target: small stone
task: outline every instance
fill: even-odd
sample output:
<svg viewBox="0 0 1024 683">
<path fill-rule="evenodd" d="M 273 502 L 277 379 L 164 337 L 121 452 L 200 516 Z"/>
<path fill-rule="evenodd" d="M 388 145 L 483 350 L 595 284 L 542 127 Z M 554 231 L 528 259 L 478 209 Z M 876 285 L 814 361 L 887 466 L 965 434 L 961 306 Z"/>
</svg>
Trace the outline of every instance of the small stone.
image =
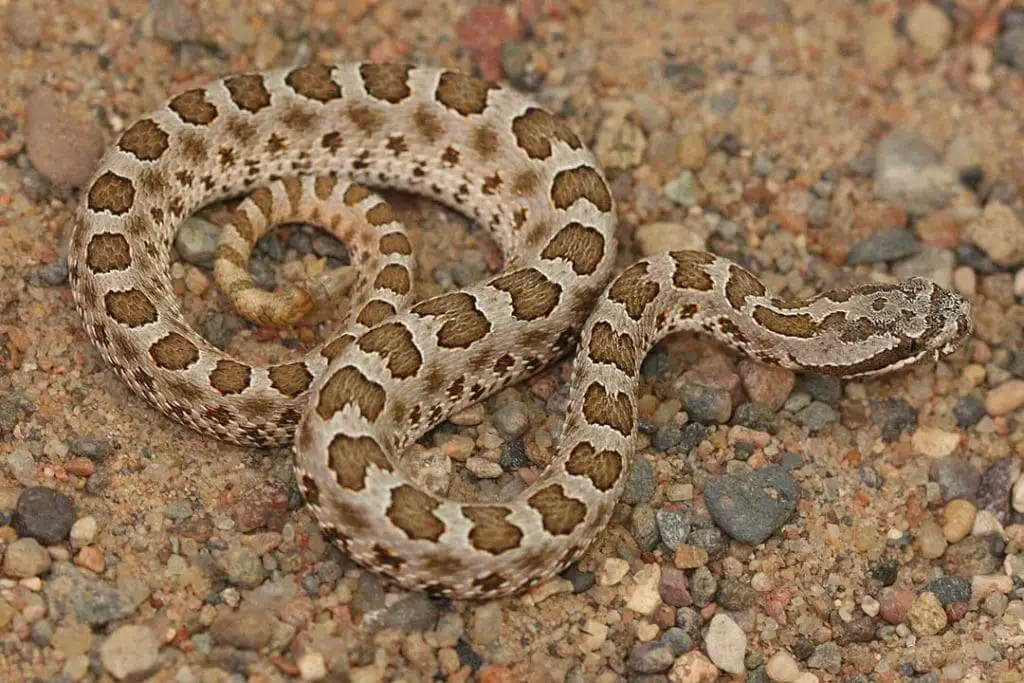
<svg viewBox="0 0 1024 683">
<path fill-rule="evenodd" d="M 912 436 L 911 443 L 915 452 L 926 457 L 938 459 L 951 455 L 956 449 L 960 441 L 960 435 L 955 432 L 946 431 L 936 427 L 919 427 Z"/>
<path fill-rule="evenodd" d="M 674 567 L 667 567 L 662 570 L 659 591 L 662 599 L 665 603 L 674 607 L 680 607 L 692 604 L 693 600 L 690 594 L 687 579 L 684 573 L 680 570 Z"/>
<path fill-rule="evenodd" d="M 628 608 L 640 614 L 650 615 L 661 603 L 659 588 L 661 573 L 659 564 L 645 564 L 634 576 L 634 584 L 629 588 L 626 603 Z"/>
<path fill-rule="evenodd" d="M 500 464 L 484 458 L 476 456 L 471 456 L 466 461 L 466 469 L 475 476 L 481 479 L 494 479 L 499 477 L 504 473 Z"/>
<path fill-rule="evenodd" d="M 27 448 L 21 447 L 17 447 L 6 456 L 5 461 L 8 470 L 17 482 L 23 486 L 29 487 L 33 487 L 37 484 L 36 469 L 36 464 L 31 452 Z"/>
<path fill-rule="evenodd" d="M 278 623 L 271 613 L 261 609 L 246 609 L 236 612 L 223 612 L 210 624 L 209 631 L 215 643 L 248 650 L 258 650 L 270 643 Z"/>
<path fill-rule="evenodd" d="M 983 474 L 975 501 L 980 510 L 991 512 L 1001 524 L 1009 523 L 1009 517 L 1012 486 L 1021 473 L 1021 461 L 1017 458 L 1011 456 L 999 458 L 990 464 L 988 468 Z"/>
<path fill-rule="evenodd" d="M 717 590 L 717 581 L 714 574 L 709 570 L 707 566 L 702 566 L 695 569 L 691 577 L 690 588 L 695 606 L 703 607 L 709 604 L 713 598 Z"/>
<path fill-rule="evenodd" d="M 662 543 L 671 550 L 675 550 L 679 546 L 685 542 L 690 530 L 689 516 L 679 510 L 665 508 L 657 511 L 655 517 Z"/>
<path fill-rule="evenodd" d="M 720 580 L 716 596 L 716 602 L 729 612 L 741 612 L 750 608 L 758 601 L 757 592 L 749 585 L 741 581 L 728 577 L 724 577 Z"/>
<path fill-rule="evenodd" d="M 73 548 L 77 549 L 91 544 L 94 540 L 98 530 L 98 525 L 96 519 L 91 516 L 86 516 L 77 520 L 72 526 L 70 532 L 70 539 Z"/>
<path fill-rule="evenodd" d="M 665 644 L 655 641 L 655 642 L 637 644 L 631 649 L 627 661 L 627 665 L 631 671 L 642 674 L 653 674 L 665 672 L 671 667 L 675 659 L 672 648 Z"/>
<path fill-rule="evenodd" d="M 955 249 L 960 243 L 960 229 L 954 211 L 950 209 L 944 209 L 930 214 L 918 220 L 915 224 L 915 232 L 924 244 L 944 249 Z"/>
<path fill-rule="evenodd" d="M 692 545 L 682 544 L 677 547 L 673 561 L 676 568 L 684 570 L 693 569 L 707 564 L 709 560 L 709 554 L 705 549 Z"/>
<path fill-rule="evenodd" d="M 663 188 L 663 192 L 666 197 L 677 204 L 686 207 L 692 207 L 697 205 L 699 200 L 699 191 L 696 178 L 692 171 L 688 170 L 683 170 L 677 177 L 667 183 Z"/>
<path fill-rule="evenodd" d="M 908 35 L 924 58 L 930 60 L 938 56 L 946 46 L 951 38 L 953 27 L 951 21 L 945 12 L 937 6 L 926 2 L 918 4 L 909 13 L 906 26 Z"/>
<path fill-rule="evenodd" d="M 839 416 L 834 408 L 826 403 L 819 401 L 813 401 L 794 416 L 795 421 L 812 433 L 816 433 L 829 425 L 838 422 Z"/>
<path fill-rule="evenodd" d="M 79 187 L 88 181 L 103 151 L 104 145 L 102 134 L 96 120 L 74 114 L 66 98 L 49 88 L 42 85 L 34 91 L 26 103 L 24 135 L 29 159 L 42 176 L 59 185 Z"/>
<path fill-rule="evenodd" d="M 703 423 L 715 423 L 724 424 L 728 421 L 732 413 L 732 399 L 728 390 L 722 388 L 706 386 L 692 382 L 687 382 L 682 385 L 679 396 L 687 413 L 692 420 Z"/>
<path fill-rule="evenodd" d="M 3 559 L 3 575 L 13 578 L 26 578 L 39 576 L 47 572 L 51 566 L 51 557 L 44 547 L 40 545 L 34 538 L 20 538 L 7 546 Z"/>
<path fill-rule="evenodd" d="M 99 647 L 100 661 L 105 669 L 118 680 L 145 678 L 157 669 L 159 654 L 159 643 L 150 628 L 136 625 L 124 625 L 113 632 Z"/>
<path fill-rule="evenodd" d="M 945 458 L 941 458 L 933 462 L 930 469 L 930 476 L 939 486 L 942 492 L 943 500 L 950 501 L 960 498 L 973 499 L 980 485 L 981 473 L 967 460 L 961 457 L 951 456 Z"/>
<path fill-rule="evenodd" d="M 630 530 L 638 546 L 646 550 L 652 550 L 657 546 L 660 539 L 655 511 L 647 505 L 635 505 L 630 516 Z"/>
<path fill-rule="evenodd" d="M 154 35 L 160 39 L 173 44 L 199 41 L 201 37 L 201 26 L 198 17 L 192 7 L 186 3 L 175 0 L 154 0 L 152 4 L 152 27 Z"/>
<path fill-rule="evenodd" d="M 880 199 L 897 203 L 906 211 L 917 214 L 927 214 L 943 207 L 958 192 L 959 180 L 954 170 L 940 165 L 935 150 L 919 133 L 903 130 L 896 130 L 889 133 L 878 143 L 875 154 L 874 181 L 874 194 Z"/>
<path fill-rule="evenodd" d="M 106 567 L 106 560 L 105 555 L 102 549 L 95 546 L 86 546 L 79 551 L 75 558 L 75 564 L 90 570 L 98 574 L 103 572 Z"/>
<path fill-rule="evenodd" d="M 208 265 L 214 260 L 221 233 L 221 227 L 203 219 L 194 217 L 185 220 L 179 229 L 175 237 L 175 249 L 184 261 L 196 265 Z"/>
<path fill-rule="evenodd" d="M 943 555 L 947 547 L 947 542 L 941 528 L 936 524 L 930 520 L 922 522 L 919 529 L 917 538 L 920 551 L 923 557 L 927 559 L 935 559 Z"/>
<path fill-rule="evenodd" d="M 949 502 L 943 510 L 943 533 L 948 543 L 956 543 L 962 540 L 971 532 L 977 511 L 976 507 L 969 500 L 957 499 Z"/>
<path fill-rule="evenodd" d="M 796 680 L 800 673 L 799 666 L 792 656 L 786 650 L 779 650 L 765 663 L 765 672 L 769 679 L 777 683 L 792 683 Z"/>
<path fill-rule="evenodd" d="M 1014 379 L 1002 383 L 989 391 L 985 399 L 985 409 L 988 414 L 994 416 L 1001 416 L 1009 413 L 1024 405 L 1024 380 Z"/>
<path fill-rule="evenodd" d="M 380 628 L 397 628 L 410 633 L 427 631 L 436 627 L 439 614 L 439 606 L 425 594 L 416 593 L 408 596 L 391 605 L 380 619 L 379 624 Z"/>
<path fill-rule="evenodd" d="M 941 603 L 936 595 L 926 591 L 918 595 L 911 606 L 907 616 L 911 627 L 915 633 L 922 636 L 935 635 L 941 632 L 948 625 L 948 619 Z"/>
<path fill-rule="evenodd" d="M 529 426 L 529 416 L 526 405 L 517 401 L 513 401 L 506 404 L 496 412 L 492 418 L 496 429 L 504 439 L 514 439 L 523 435 Z"/>
<path fill-rule="evenodd" d="M 879 16 L 868 19 L 865 24 L 862 42 L 863 48 L 863 56 L 867 70 L 874 77 L 881 78 L 897 67 L 902 57 L 903 47 L 890 19 L 884 16 Z"/>
<path fill-rule="evenodd" d="M 986 206 L 981 216 L 969 224 L 966 229 L 966 235 L 969 240 L 982 249 L 989 258 L 1003 268 L 1012 268 L 1024 261 L 1024 226 L 1012 208 L 997 201 L 990 201 Z"/>
<path fill-rule="evenodd" d="M 1012 488 L 1011 506 L 1016 513 L 1024 513 L 1024 476 L 1018 476 Z M 972 525 L 973 523 L 973 514 L 972 516 Z"/>
<path fill-rule="evenodd" d="M 761 470 L 741 475 L 729 475 L 710 478 L 705 487 L 704 497 L 710 513 L 716 524 L 731 537 L 749 545 L 758 545 L 766 540 L 789 519 L 800 499 L 800 490 L 787 471 L 779 466 L 770 466 Z"/>
<path fill-rule="evenodd" d="M 871 417 L 873 422 L 880 427 L 883 441 L 890 443 L 898 439 L 900 434 L 917 424 L 918 417 L 916 409 L 907 402 L 901 399 L 886 399 L 872 402 Z"/>
<path fill-rule="evenodd" d="M 887 589 L 883 591 L 880 601 L 879 616 L 888 623 L 894 625 L 903 624 L 916 597 L 912 591 Z"/>
<path fill-rule="evenodd" d="M 746 653 L 746 638 L 741 628 L 727 615 L 719 613 L 712 618 L 708 632 L 705 639 L 705 644 L 708 655 L 712 662 L 720 669 L 733 674 L 741 674 L 745 672 L 744 657 Z"/>
<path fill-rule="evenodd" d="M 69 442 L 69 451 L 71 455 L 86 458 L 94 462 L 99 463 L 107 459 L 116 449 L 116 445 L 109 440 L 105 439 L 88 436 L 74 439 Z"/>
<path fill-rule="evenodd" d="M 632 505 L 645 502 L 650 499 L 657 485 L 652 462 L 645 457 L 637 456 L 634 460 L 634 464 L 630 474 L 630 477 L 625 486 L 621 498 L 621 502 Z"/>
<path fill-rule="evenodd" d="M 49 607 L 55 618 L 70 616 L 80 623 L 98 627 L 111 621 L 127 618 L 149 595 L 149 588 L 145 583 L 133 577 L 127 572 L 121 571 L 116 586 L 92 573 L 63 562 L 57 562 L 53 567 L 44 588 Z"/>
<path fill-rule="evenodd" d="M 47 487 L 35 486 L 24 490 L 19 497 L 14 513 L 14 525 L 19 536 L 35 538 L 45 545 L 55 545 L 67 538 L 76 516 L 74 505 L 66 495 Z"/>
<path fill-rule="evenodd" d="M 739 364 L 739 374 L 745 391 L 752 401 L 766 406 L 773 412 L 780 410 L 793 389 L 797 378 L 793 371 L 744 359 Z"/>
<path fill-rule="evenodd" d="M 6 28 L 15 44 L 24 49 L 31 49 L 38 45 L 42 37 L 43 23 L 39 14 L 35 12 L 31 2 L 24 0 L 18 0 L 10 5 L 7 16 Z"/>
<path fill-rule="evenodd" d="M 703 165 L 708 153 L 708 147 L 703 135 L 695 132 L 682 136 L 679 142 L 678 154 L 680 167 L 689 170 L 699 170 Z"/>
<path fill-rule="evenodd" d="M 231 548 L 217 558 L 217 564 L 224 572 L 232 585 L 250 589 L 254 588 L 262 583 L 264 578 L 264 568 L 261 560 L 251 549 L 242 545 Z"/>
<path fill-rule="evenodd" d="M 967 428 L 976 425 L 986 413 L 984 402 L 978 397 L 974 395 L 967 395 L 958 399 L 952 410 L 953 415 L 956 419 L 958 428 Z"/>
<path fill-rule="evenodd" d="M 935 579 L 926 586 L 925 590 L 929 591 L 935 595 L 944 607 L 957 602 L 966 603 L 971 600 L 972 588 L 971 582 L 964 578 L 956 576 L 946 576 Z"/>
<path fill-rule="evenodd" d="M 877 230 L 853 246 L 847 256 L 846 263 L 849 266 L 871 263 L 889 262 L 905 258 L 919 252 L 920 246 L 912 232 L 904 228 L 898 227 L 891 227 Z"/>
<path fill-rule="evenodd" d="M 663 222 L 656 222 L 643 225 L 636 229 L 635 236 L 642 255 L 648 256 L 668 251 L 685 250 L 704 250 L 706 246 L 706 241 L 699 233 L 679 223 Z"/>
<path fill-rule="evenodd" d="M 719 679 L 719 670 L 705 655 L 695 649 L 677 658 L 668 676 L 670 683 L 712 683 Z"/>
<path fill-rule="evenodd" d="M 297 660 L 297 664 L 301 679 L 307 681 L 317 681 L 327 677 L 328 671 L 323 655 L 317 652 L 308 652 Z"/>
</svg>

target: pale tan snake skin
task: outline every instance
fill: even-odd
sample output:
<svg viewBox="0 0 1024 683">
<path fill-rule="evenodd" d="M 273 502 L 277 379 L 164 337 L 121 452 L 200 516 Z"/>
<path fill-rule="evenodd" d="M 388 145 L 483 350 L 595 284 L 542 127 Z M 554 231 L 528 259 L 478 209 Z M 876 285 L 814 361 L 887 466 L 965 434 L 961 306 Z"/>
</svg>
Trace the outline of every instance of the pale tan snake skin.
<svg viewBox="0 0 1024 683">
<path fill-rule="evenodd" d="M 780 302 L 747 270 L 706 252 L 677 252 L 649 257 L 629 267 L 609 284 L 616 246 L 613 198 L 593 156 L 566 125 L 511 90 L 442 69 L 352 63 L 234 76 L 183 93 L 127 129 L 102 161 L 83 198 L 69 253 L 70 282 L 87 331 L 105 358 L 132 388 L 169 416 L 210 435 L 240 444 L 267 446 L 295 442 L 297 482 L 328 537 L 357 562 L 408 587 L 459 598 L 493 598 L 536 584 L 576 561 L 609 519 L 633 460 L 639 364 L 653 343 L 676 330 L 702 330 L 755 358 L 782 366 L 848 376 L 879 374 L 952 352 L 973 329 L 968 303 L 923 279 L 829 293 L 806 302 Z M 409 243 L 386 206 L 363 196 L 351 204 L 382 230 L 353 327 L 297 361 L 267 368 L 233 359 L 204 340 L 184 320 L 168 279 L 169 245 L 179 223 L 202 204 L 271 184 L 250 201 L 268 216 L 282 202 L 296 209 L 304 202 L 345 202 L 349 179 L 369 185 L 400 189 L 438 199 L 489 228 L 506 256 L 505 271 L 467 288 L 407 306 Z M 557 458 L 513 502 L 470 504 L 446 501 L 414 483 L 394 465 L 400 452 L 447 416 L 540 369 L 570 348 L 580 338 Z"/>
</svg>

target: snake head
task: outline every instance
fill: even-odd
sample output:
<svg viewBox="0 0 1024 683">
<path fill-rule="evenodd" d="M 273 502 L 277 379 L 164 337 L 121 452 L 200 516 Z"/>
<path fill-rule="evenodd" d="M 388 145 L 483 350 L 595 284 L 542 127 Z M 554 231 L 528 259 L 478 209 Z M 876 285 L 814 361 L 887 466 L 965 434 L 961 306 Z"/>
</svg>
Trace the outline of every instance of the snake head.
<svg viewBox="0 0 1024 683">
<path fill-rule="evenodd" d="M 934 349 L 936 359 L 951 354 L 961 347 L 968 337 L 973 333 L 974 325 L 970 303 L 957 293 L 946 290 L 933 283 L 925 281 L 926 286 L 931 289 L 930 304 L 930 311 L 927 317 L 927 322 L 925 342 L 929 348 Z"/>
</svg>

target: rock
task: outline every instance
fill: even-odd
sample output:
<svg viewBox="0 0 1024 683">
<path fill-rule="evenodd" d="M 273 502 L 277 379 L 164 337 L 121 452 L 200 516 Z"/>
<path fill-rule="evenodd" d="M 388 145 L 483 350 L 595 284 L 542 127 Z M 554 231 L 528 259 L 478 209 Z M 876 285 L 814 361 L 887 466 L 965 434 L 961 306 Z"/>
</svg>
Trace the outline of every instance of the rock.
<svg viewBox="0 0 1024 683">
<path fill-rule="evenodd" d="M 599 586 L 614 586 L 619 584 L 628 573 L 630 568 L 629 564 L 626 560 L 619 558 L 611 557 L 606 559 L 597 573 L 596 579 Z"/>
<path fill-rule="evenodd" d="M 220 226 L 198 217 L 190 217 L 183 222 L 175 237 L 175 249 L 184 261 L 196 265 L 210 265 L 214 259 L 222 230 Z"/>
<path fill-rule="evenodd" d="M 655 517 L 661 541 L 665 546 L 674 551 L 677 547 L 685 542 L 690 530 L 689 516 L 678 509 L 664 508 L 657 511 Z"/>
<path fill-rule="evenodd" d="M 515 439 L 523 435 L 529 426 L 529 415 L 525 404 L 518 401 L 512 401 L 501 407 L 493 416 L 494 425 L 500 435 L 505 439 Z"/>
<path fill-rule="evenodd" d="M 31 452 L 26 447 L 17 447 L 6 456 L 5 461 L 8 470 L 18 483 L 27 487 L 33 487 L 37 484 L 36 469 L 36 464 Z"/>
<path fill-rule="evenodd" d="M 433 629 L 437 624 L 439 613 L 438 605 L 426 595 L 419 593 L 415 593 L 408 596 L 391 605 L 382 616 L 377 625 L 382 628 L 396 628 L 408 632 L 423 632 Z"/>
<path fill-rule="evenodd" d="M 916 254 L 920 250 L 920 245 L 911 231 L 901 227 L 889 227 L 875 231 L 854 245 L 847 256 L 846 264 L 851 266 L 869 263 L 890 262 Z"/>
<path fill-rule="evenodd" d="M 174 44 L 199 41 L 202 33 L 198 16 L 189 4 L 178 0 L 155 0 L 151 2 L 152 18 L 152 29 L 155 36 L 164 41 Z"/>
<path fill-rule="evenodd" d="M 924 138 L 916 132 L 897 130 L 888 134 L 878 143 L 875 154 L 874 181 L 874 191 L 877 198 L 897 203 L 908 212 L 926 214 L 943 207 L 958 191 L 959 182 L 955 171 L 939 164 L 936 152 Z"/>
<path fill-rule="evenodd" d="M 972 592 L 972 586 L 971 581 L 961 577 L 953 576 L 946 576 L 935 579 L 926 586 L 925 590 L 933 593 L 944 607 L 957 602 L 966 603 L 971 600 Z"/>
<path fill-rule="evenodd" d="M 693 382 L 686 382 L 681 386 L 679 398 L 682 402 L 687 413 L 692 420 L 703 423 L 727 423 L 732 413 L 732 401 L 729 391 L 723 388 L 707 386 Z"/>
<path fill-rule="evenodd" d="M 776 683 L 791 683 L 797 680 L 800 670 L 798 665 L 792 656 L 786 650 L 779 650 L 765 663 L 765 672 L 769 679 Z"/>
<path fill-rule="evenodd" d="M 635 583 L 628 591 L 626 606 L 635 612 L 645 615 L 651 615 L 657 607 L 662 604 L 659 589 L 661 574 L 660 565 L 651 563 L 643 566 L 634 576 Z"/>
<path fill-rule="evenodd" d="M 1024 25 L 1017 25 L 1004 31 L 997 41 L 995 55 L 1000 61 L 1012 67 L 1019 73 L 1024 73 Z"/>
<path fill-rule="evenodd" d="M 49 571 L 51 564 L 51 558 L 45 548 L 32 538 L 20 538 L 12 543 L 7 547 L 3 557 L 3 574 L 8 577 L 15 578 L 27 578 L 39 576 Z"/>
<path fill-rule="evenodd" d="M 44 545 L 54 545 L 66 539 L 75 520 L 76 515 L 74 505 L 68 497 L 61 493 L 47 487 L 37 486 L 25 489 L 19 497 L 14 516 L 14 525 L 19 536 L 35 538 Z"/>
<path fill-rule="evenodd" d="M 919 427 L 914 433 L 911 440 L 911 444 L 915 452 L 930 458 L 938 459 L 951 455 L 957 448 L 960 442 L 960 435 L 956 432 L 951 432 L 935 427 Z"/>
<path fill-rule="evenodd" d="M 939 485 L 944 501 L 952 501 L 956 499 L 972 499 L 978 490 L 981 478 L 981 474 L 971 462 L 959 456 L 950 456 L 933 461 L 930 470 L 930 476 Z"/>
<path fill-rule="evenodd" d="M 223 612 L 210 625 L 209 632 L 215 643 L 248 650 L 258 650 L 268 645 L 272 639 L 278 623 L 273 614 L 264 609 L 246 609 L 236 612 Z"/>
<path fill-rule="evenodd" d="M 669 222 L 656 222 L 643 225 L 636 229 L 635 236 L 642 255 L 647 256 L 668 251 L 683 250 L 705 250 L 706 242 L 703 236 L 681 224 Z"/>
<path fill-rule="evenodd" d="M 1024 380 L 1013 379 L 1005 382 L 990 390 L 984 401 L 985 410 L 989 415 L 996 416 L 1005 415 L 1024 405 Z"/>
<path fill-rule="evenodd" d="M 835 409 L 826 403 L 819 401 L 813 401 L 801 410 L 794 416 L 794 420 L 799 424 L 806 428 L 810 433 L 815 433 L 838 421 L 839 416 Z"/>
<path fill-rule="evenodd" d="M 56 184 L 80 187 L 88 181 L 104 149 L 103 136 L 95 120 L 73 114 L 67 100 L 55 91 L 42 85 L 33 92 L 25 106 L 25 136 L 26 148 L 29 159 L 40 174 Z"/>
<path fill-rule="evenodd" d="M 731 537 L 749 545 L 758 545 L 766 540 L 789 519 L 800 499 L 800 490 L 786 470 L 778 466 L 770 466 L 761 470 L 741 475 L 729 475 L 710 478 L 704 490 L 704 497 L 709 511 L 716 524 Z"/>
<path fill-rule="evenodd" d="M 956 543 L 962 540 L 971 532 L 977 512 L 976 507 L 969 500 L 957 499 L 952 501 L 943 509 L 943 533 L 948 543 Z"/>
<path fill-rule="evenodd" d="M 328 670 L 323 655 L 317 652 L 308 652 L 298 659 L 297 665 L 301 679 L 305 681 L 317 681 L 325 678 L 328 674 Z"/>
<path fill-rule="evenodd" d="M 631 505 L 645 502 L 650 499 L 657 485 L 655 478 L 653 465 L 650 460 L 642 456 L 637 456 L 634 461 L 630 477 L 625 486 L 621 498 L 621 502 Z"/>
<path fill-rule="evenodd" d="M 1011 505 L 1014 511 L 1018 513 L 1024 513 L 1024 476 L 1019 476 L 1012 487 L 1012 492 Z M 973 523 L 973 514 L 972 516 L 972 525 Z"/>
<path fill-rule="evenodd" d="M 936 595 L 927 591 L 919 594 L 911 606 L 907 616 L 911 627 L 919 636 L 935 635 L 941 632 L 946 626 L 948 621 L 946 613 L 941 603 Z"/>
<path fill-rule="evenodd" d="M 929 60 L 933 59 L 939 55 L 949 42 L 953 28 L 951 20 L 944 11 L 935 5 L 926 2 L 917 4 L 908 14 L 906 27 L 908 35 L 922 56 Z"/>
<path fill-rule="evenodd" d="M 903 52 L 903 46 L 893 26 L 893 22 L 888 17 L 879 16 L 872 18 L 865 23 L 862 41 L 865 64 L 868 71 L 874 78 L 882 78 L 898 66 Z"/>
<path fill-rule="evenodd" d="M 913 592 L 902 590 L 887 589 L 883 591 L 880 601 L 879 616 L 888 623 L 894 625 L 903 623 L 906 619 L 911 606 L 914 602 L 915 596 Z"/>
<path fill-rule="evenodd" d="M 96 519 L 91 516 L 85 516 L 76 521 L 73 525 L 70 531 L 70 539 L 73 548 L 77 549 L 91 544 L 95 538 L 98 530 L 98 525 Z"/>
<path fill-rule="evenodd" d="M 635 673 L 646 674 L 653 674 L 665 672 L 671 667 L 675 659 L 672 648 L 668 645 L 656 641 L 636 645 L 631 649 L 627 661 L 628 668 Z"/>
<path fill-rule="evenodd" d="M 27 50 L 36 47 L 41 40 L 43 24 L 40 15 L 35 12 L 31 2 L 24 0 L 18 0 L 10 5 L 8 11 L 6 25 L 7 30 L 16 45 Z"/>
<path fill-rule="evenodd" d="M 959 398 L 952 410 L 953 415 L 957 422 L 957 426 L 963 429 L 973 426 L 985 416 L 986 411 L 984 402 L 978 397 L 974 395 L 967 395 Z"/>
<path fill-rule="evenodd" d="M 151 629 L 142 626 L 126 625 L 115 630 L 99 647 L 100 661 L 105 669 L 118 680 L 140 680 L 155 672 L 158 663 L 159 651 L 159 644 Z"/>
<path fill-rule="evenodd" d="M 796 376 L 793 371 L 783 368 L 763 364 L 745 358 L 739 364 L 739 374 L 745 391 L 752 401 L 766 406 L 773 412 L 780 410 L 792 391 L 796 381 Z"/>
<path fill-rule="evenodd" d="M 746 653 L 746 637 L 742 630 L 732 619 L 723 613 L 718 613 L 712 619 L 705 640 L 707 653 L 712 662 L 720 669 L 733 674 L 740 674 L 745 673 L 744 657 Z"/>
<path fill-rule="evenodd" d="M 984 251 L 987 256 L 1000 266 L 1011 269 L 1024 261 L 1024 226 L 1011 208 L 997 201 L 990 201 L 986 206 L 981 216 L 967 225 L 966 232 L 967 238 Z"/>
<path fill-rule="evenodd" d="M 698 205 L 700 191 L 696 177 L 691 170 L 683 170 L 676 178 L 670 181 L 664 186 L 663 191 L 664 195 L 676 204 L 689 208 Z"/>
<path fill-rule="evenodd" d="M 77 622 L 95 627 L 129 616 L 150 594 L 145 583 L 126 575 L 119 580 L 119 585 L 115 586 L 88 571 L 84 571 L 67 563 L 59 562 L 53 566 L 50 578 L 44 585 L 43 593 L 55 618 L 71 615 Z"/>
<path fill-rule="evenodd" d="M 232 584 L 244 588 L 251 589 L 261 584 L 264 578 L 264 568 L 261 560 L 251 549 L 242 545 L 231 548 L 217 557 L 217 564 L 225 573 Z"/>
<path fill-rule="evenodd" d="M 698 651 L 693 650 L 677 658 L 668 676 L 670 683 L 712 683 L 719 679 L 719 671 L 713 663 L 704 655 Z"/>
</svg>

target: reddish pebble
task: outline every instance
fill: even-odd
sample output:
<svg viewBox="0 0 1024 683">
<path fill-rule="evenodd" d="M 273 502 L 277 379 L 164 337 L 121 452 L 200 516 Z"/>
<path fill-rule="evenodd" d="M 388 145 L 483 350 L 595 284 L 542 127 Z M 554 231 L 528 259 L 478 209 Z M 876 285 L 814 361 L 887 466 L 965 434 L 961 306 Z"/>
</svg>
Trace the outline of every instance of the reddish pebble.
<svg viewBox="0 0 1024 683">
<path fill-rule="evenodd" d="M 105 557 L 103 551 L 97 546 L 86 546 L 79 551 L 75 558 L 75 564 L 90 570 L 98 574 L 105 570 Z"/>
<path fill-rule="evenodd" d="M 87 458 L 82 457 L 70 458 L 63 466 L 67 472 L 74 475 L 82 477 L 90 477 L 95 471 L 95 464 Z"/>
<path fill-rule="evenodd" d="M 906 620 L 908 612 L 914 600 L 914 595 L 912 591 L 898 590 L 888 590 L 883 593 L 880 602 L 879 614 L 887 623 L 895 625 L 902 623 Z"/>
</svg>

